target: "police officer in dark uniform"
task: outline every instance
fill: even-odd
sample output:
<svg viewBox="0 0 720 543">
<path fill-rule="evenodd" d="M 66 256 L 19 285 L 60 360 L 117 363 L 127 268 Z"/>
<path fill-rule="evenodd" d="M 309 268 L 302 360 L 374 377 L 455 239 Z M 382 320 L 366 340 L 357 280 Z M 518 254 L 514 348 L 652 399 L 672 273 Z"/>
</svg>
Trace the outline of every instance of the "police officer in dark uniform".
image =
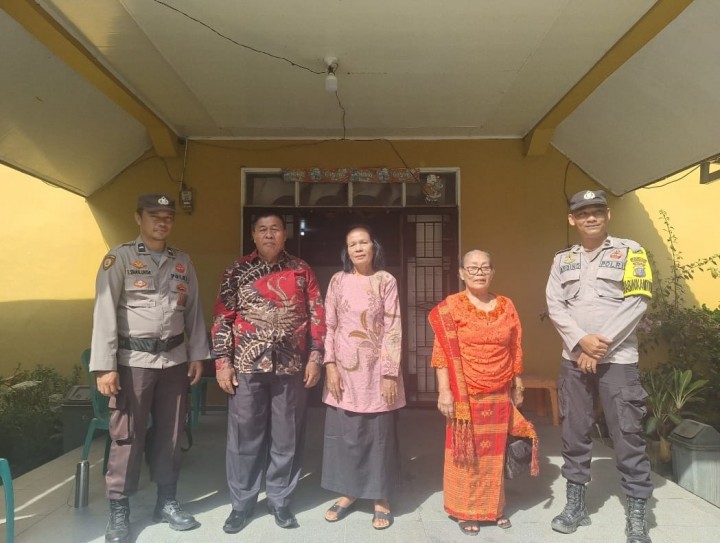
<svg viewBox="0 0 720 543">
<path fill-rule="evenodd" d="M 641 420 L 646 412 L 645 402 L 647 395 L 640 382 L 638 367 L 638 345 L 635 330 L 647 307 L 651 295 L 652 277 L 645 250 L 634 241 L 608 236 L 610 213 L 604 192 L 586 190 L 573 195 L 569 203 L 568 222 L 577 229 L 581 243 L 555 254 L 546 290 L 549 315 L 563 341 L 562 365 L 558 385 L 562 421 L 563 459 L 562 475 L 567 481 L 567 503 L 563 511 L 551 521 L 552 530 L 568 534 L 591 523 L 585 503 L 585 485 L 589 482 L 592 448 L 591 428 L 594 421 L 593 394 L 599 398 L 613 443 L 622 487 L 627 496 L 626 531 L 628 543 L 651 543 L 645 520 L 646 503 L 653 491 Z"/>
<path fill-rule="evenodd" d="M 206 329 L 198 294 L 198 282 L 193 265 L 186 253 L 170 247 L 165 243 L 174 225 L 175 201 L 165 194 L 146 194 L 139 197 L 135 219 L 140 228 L 140 235 L 136 240 L 113 248 L 105 257 L 97 276 L 90 368 L 96 378 L 98 391 L 110 398 L 110 434 L 112 441 L 106 477 L 106 494 L 110 502 L 110 518 L 105 537 L 107 543 L 124 543 L 130 540 L 128 497 L 137 490 L 144 449 L 148 417 L 152 415 L 154 438 L 149 460 L 152 479 L 157 483 L 158 496 L 153 518 L 157 522 L 167 522 L 173 530 L 188 530 L 200 525 L 193 517 L 182 510 L 176 499 L 176 488 L 180 465 L 180 438 L 187 410 L 188 385 L 200 381 L 203 360 L 210 358 Z"/>
</svg>

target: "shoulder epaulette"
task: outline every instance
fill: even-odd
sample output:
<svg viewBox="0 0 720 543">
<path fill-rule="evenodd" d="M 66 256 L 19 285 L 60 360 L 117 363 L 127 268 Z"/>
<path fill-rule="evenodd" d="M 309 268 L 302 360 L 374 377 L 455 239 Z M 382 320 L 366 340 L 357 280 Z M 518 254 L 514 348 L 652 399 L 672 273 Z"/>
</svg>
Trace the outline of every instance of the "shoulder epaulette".
<svg viewBox="0 0 720 543">
<path fill-rule="evenodd" d="M 616 242 L 621 245 L 630 248 L 632 251 L 636 252 L 642 249 L 642 246 L 633 240 L 620 238 L 614 238 Z"/>
</svg>

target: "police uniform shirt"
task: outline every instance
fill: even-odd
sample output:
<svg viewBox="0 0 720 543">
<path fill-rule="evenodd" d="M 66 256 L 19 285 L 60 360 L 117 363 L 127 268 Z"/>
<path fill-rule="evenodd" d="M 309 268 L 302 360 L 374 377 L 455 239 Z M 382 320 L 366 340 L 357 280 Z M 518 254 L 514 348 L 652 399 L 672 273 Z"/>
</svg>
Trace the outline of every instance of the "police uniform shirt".
<svg viewBox="0 0 720 543">
<path fill-rule="evenodd" d="M 578 341 L 587 334 L 603 335 L 613 340 L 605 357 L 598 362 L 627 364 L 638 363 L 637 339 L 635 329 L 646 310 L 651 293 L 652 276 L 645 252 L 640 245 L 631 240 L 608 237 L 598 252 L 587 253 L 580 244 L 555 254 L 546 290 L 546 296 L 549 315 L 563 341 L 563 358 L 576 361 L 581 352 Z"/>
<path fill-rule="evenodd" d="M 115 247 L 105 257 L 97 275 L 90 367 L 91 371 L 115 371 L 119 365 L 147 368 L 164 368 L 190 361 L 202 360 L 210 358 L 204 319 L 198 297 L 198 284 L 193 264 L 186 253 L 168 246 L 159 256 L 149 251 L 139 236 L 135 241 Z M 118 348 L 118 336 L 140 338 L 168 339 L 184 333 L 188 341 L 168 351 L 155 354 Z"/>
</svg>

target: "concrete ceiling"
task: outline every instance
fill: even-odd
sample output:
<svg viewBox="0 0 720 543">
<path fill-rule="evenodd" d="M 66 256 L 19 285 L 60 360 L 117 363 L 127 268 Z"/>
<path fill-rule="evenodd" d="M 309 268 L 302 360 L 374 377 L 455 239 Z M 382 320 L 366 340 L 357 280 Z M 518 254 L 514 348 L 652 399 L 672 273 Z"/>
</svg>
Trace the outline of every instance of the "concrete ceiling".
<svg viewBox="0 0 720 543">
<path fill-rule="evenodd" d="M 83 195 L 92 194 L 151 147 L 164 158 L 181 155 L 177 139 L 374 138 L 407 139 L 524 138 L 528 154 L 543 154 L 551 144 L 613 193 L 623 194 L 720 152 L 720 124 L 712 122 L 719 110 L 720 42 L 712 38 L 720 20 L 720 2 L 709 0 L 457 0 L 449 1 L 423 0 L 305 0 L 301 3 L 290 0 L 0 0 L 0 58 L 3 68 L 0 89 L 0 161 Z M 338 95 L 324 90 L 327 54 L 338 58 Z"/>
</svg>

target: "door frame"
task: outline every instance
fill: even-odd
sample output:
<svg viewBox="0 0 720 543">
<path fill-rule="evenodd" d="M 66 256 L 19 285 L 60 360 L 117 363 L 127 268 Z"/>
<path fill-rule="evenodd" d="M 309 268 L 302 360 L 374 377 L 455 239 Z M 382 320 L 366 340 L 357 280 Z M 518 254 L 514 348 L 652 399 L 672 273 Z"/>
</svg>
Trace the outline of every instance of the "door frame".
<svg viewBox="0 0 720 543">
<path fill-rule="evenodd" d="M 250 228 L 252 214 L 259 212 L 270 211 L 281 214 L 290 220 L 288 224 L 290 235 L 285 245 L 288 252 L 305 260 L 300 242 L 299 229 L 303 215 L 311 211 L 315 213 L 342 213 L 348 216 L 381 212 L 397 216 L 401 220 L 399 244 L 403 252 L 399 268 L 391 270 L 398 279 L 403 327 L 403 343 L 401 364 L 405 381 L 406 395 L 410 406 L 434 406 L 436 402 L 437 385 L 433 373 L 431 380 L 435 387 L 433 391 L 420 390 L 417 371 L 411 375 L 408 363 L 409 350 L 408 344 L 410 340 L 408 314 L 408 268 L 405 256 L 407 231 L 403 227 L 409 215 L 441 215 L 449 217 L 450 234 L 451 238 L 450 254 L 443 254 L 447 261 L 444 265 L 443 278 L 443 297 L 458 291 L 460 281 L 457 273 L 461 240 L 461 181 L 459 168 L 422 168 L 421 173 L 452 173 L 455 177 L 455 188 L 456 200 L 455 205 L 398 207 L 320 206 L 311 207 L 299 205 L 297 193 L 292 206 L 269 206 L 247 205 L 246 198 L 247 177 L 254 174 L 267 175 L 280 175 L 283 170 L 276 168 L 241 168 L 241 254 L 249 253 L 254 249 Z M 368 223 L 372 227 L 372 222 L 361 216 L 357 222 Z M 426 373 L 432 371 L 429 366 L 430 360 L 428 355 Z M 423 349 L 432 349 L 432 345 L 423 345 Z M 338 260 L 335 271 L 342 269 Z M 382 239 L 386 235 L 384 231 L 378 236 Z"/>
</svg>

